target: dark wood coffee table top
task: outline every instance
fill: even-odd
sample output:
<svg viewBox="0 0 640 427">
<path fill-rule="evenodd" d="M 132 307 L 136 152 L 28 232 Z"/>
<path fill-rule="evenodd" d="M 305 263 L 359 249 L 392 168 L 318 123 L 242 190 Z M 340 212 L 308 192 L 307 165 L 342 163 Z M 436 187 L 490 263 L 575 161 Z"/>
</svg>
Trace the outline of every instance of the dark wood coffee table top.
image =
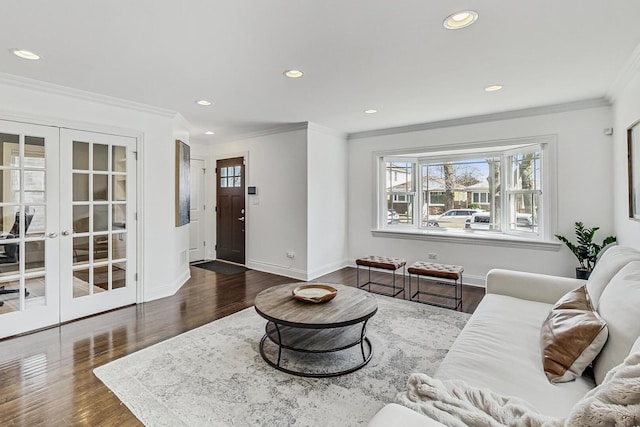
<svg viewBox="0 0 640 427">
<path fill-rule="evenodd" d="M 358 288 L 337 284 L 329 284 L 338 290 L 336 297 L 326 303 L 313 303 L 296 300 L 292 295 L 292 291 L 295 287 L 309 283 L 302 282 L 276 286 L 265 290 L 256 296 L 255 303 L 255 308 L 258 314 L 266 319 L 281 325 L 303 328 L 317 328 L 321 329 L 341 327 L 363 322 L 373 316 L 377 311 L 377 302 L 375 296 Z"/>
</svg>

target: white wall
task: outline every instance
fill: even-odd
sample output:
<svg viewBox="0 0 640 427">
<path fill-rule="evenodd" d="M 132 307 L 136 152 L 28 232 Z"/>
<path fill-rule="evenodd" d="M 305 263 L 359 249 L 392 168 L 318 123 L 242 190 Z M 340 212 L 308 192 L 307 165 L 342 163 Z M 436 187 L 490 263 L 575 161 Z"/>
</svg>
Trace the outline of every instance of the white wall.
<svg viewBox="0 0 640 427">
<path fill-rule="evenodd" d="M 613 160 L 614 180 L 613 188 L 615 208 L 615 227 L 619 244 L 627 245 L 640 249 L 640 221 L 629 218 L 628 191 L 627 144 L 627 128 L 640 119 L 640 75 L 636 73 L 634 78 L 618 91 L 615 98 L 614 107 L 615 124 L 614 129 L 614 156 Z"/>
<path fill-rule="evenodd" d="M 290 131 L 247 138 L 233 142 L 219 143 L 212 143 L 209 149 L 209 162 L 212 172 L 217 159 L 246 155 L 246 186 L 257 186 L 257 195 L 246 196 L 246 265 L 250 268 L 305 280 L 307 275 L 307 131 L 305 126 Z M 208 189 L 208 206 L 215 206 L 215 173 L 206 173 Z M 207 239 L 209 251 L 213 249 L 215 242 L 215 214 L 209 210 L 208 227 L 211 231 Z M 285 255 L 289 251 L 293 251 L 295 256 L 292 260 Z M 209 252 L 208 258 L 215 258 L 215 253 Z M 195 145 L 201 148 L 201 142 Z"/>
<path fill-rule="evenodd" d="M 311 279 L 336 270 L 347 265 L 347 236 L 346 229 L 347 207 L 347 147 L 346 136 L 335 131 L 310 123 L 308 134 L 307 170 L 308 188 L 308 216 L 307 220 L 308 246 L 308 278 Z"/>
<path fill-rule="evenodd" d="M 579 220 L 590 226 L 602 227 L 595 238 L 603 238 L 613 233 L 612 158 L 612 138 L 603 134 L 603 129 L 612 126 L 611 107 L 600 107 L 587 109 L 442 128 L 354 139 L 349 141 L 349 188 L 348 225 L 349 257 L 353 266 L 355 258 L 368 255 L 379 255 L 406 258 L 408 263 L 426 259 L 428 253 L 437 253 L 439 262 L 465 266 L 464 282 L 482 284 L 487 271 L 492 268 L 506 268 L 574 277 L 577 261 L 566 247 L 556 250 L 505 247 L 379 237 L 372 236 L 373 151 L 422 147 L 433 145 L 454 144 L 556 134 L 558 174 L 557 190 L 558 234 L 573 236 L 573 223 Z"/>
<path fill-rule="evenodd" d="M 144 107 L 73 90 L 17 78 L 13 81 L 10 77 L 2 76 L 0 80 L 0 118 L 20 121 L 28 118 L 33 123 L 75 127 L 83 130 L 127 134 L 141 138 L 138 149 L 140 153 L 138 167 L 143 169 L 142 182 L 137 182 L 143 194 L 142 206 L 138 206 L 143 233 L 142 247 L 144 251 L 143 263 L 139 263 L 139 277 L 144 287 L 144 293 L 142 297 L 145 301 L 173 294 L 189 276 L 188 266 L 181 258 L 188 236 L 186 227 L 174 228 L 174 137 L 181 127 L 177 118 L 170 112 L 154 111 L 150 107 L 147 112 Z M 171 197 L 167 197 L 167 189 L 171 189 Z"/>
</svg>

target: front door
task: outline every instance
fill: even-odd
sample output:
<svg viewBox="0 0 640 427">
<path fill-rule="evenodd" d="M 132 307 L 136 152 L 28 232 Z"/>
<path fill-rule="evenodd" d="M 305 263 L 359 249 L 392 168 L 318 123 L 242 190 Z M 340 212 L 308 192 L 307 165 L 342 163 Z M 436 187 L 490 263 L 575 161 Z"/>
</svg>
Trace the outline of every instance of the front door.
<svg viewBox="0 0 640 427">
<path fill-rule="evenodd" d="M 61 254 L 61 288 L 60 293 L 61 321 L 66 321 L 130 304 L 136 303 L 136 142 L 135 138 L 61 129 L 61 188 L 66 189 L 60 194 L 61 214 L 60 250 Z"/>
<path fill-rule="evenodd" d="M 237 158 L 217 160 L 216 177 L 217 202 L 216 211 L 217 236 L 216 253 L 216 258 L 241 264 L 245 263 L 245 179 L 244 157 Z"/>
<path fill-rule="evenodd" d="M 59 192 L 59 132 L 57 128 L 4 121 L 0 121 L 0 287 L 0 338 L 56 324 L 59 320 Z"/>
</svg>

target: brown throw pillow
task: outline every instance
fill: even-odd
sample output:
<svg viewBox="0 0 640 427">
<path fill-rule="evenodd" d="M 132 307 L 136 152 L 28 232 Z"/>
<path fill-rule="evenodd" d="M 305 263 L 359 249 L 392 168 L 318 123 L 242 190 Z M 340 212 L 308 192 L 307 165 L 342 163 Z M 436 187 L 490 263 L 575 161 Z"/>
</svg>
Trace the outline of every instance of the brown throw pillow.
<svg viewBox="0 0 640 427">
<path fill-rule="evenodd" d="M 544 371 L 550 382 L 555 383 L 570 381 L 581 375 L 584 370 L 596 357 L 606 342 L 608 333 L 605 321 L 595 312 L 585 286 L 582 286 L 564 295 L 554 306 L 542 326 L 540 336 Z"/>
</svg>

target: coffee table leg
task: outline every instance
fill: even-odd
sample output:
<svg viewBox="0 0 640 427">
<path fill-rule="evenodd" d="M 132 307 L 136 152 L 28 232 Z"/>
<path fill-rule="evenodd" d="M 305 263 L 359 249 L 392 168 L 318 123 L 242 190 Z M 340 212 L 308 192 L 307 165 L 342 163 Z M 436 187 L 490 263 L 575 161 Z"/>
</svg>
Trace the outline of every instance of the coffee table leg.
<svg viewBox="0 0 640 427">
<path fill-rule="evenodd" d="M 282 353 L 282 340 L 280 330 L 278 324 L 274 322 L 268 321 L 265 327 L 265 334 L 261 340 L 260 345 L 260 352 L 263 358 L 266 360 L 266 356 L 264 352 L 264 344 L 268 337 L 268 330 L 269 324 L 273 324 L 276 330 L 278 338 L 278 357 L 277 361 L 276 366 L 280 366 L 281 357 Z"/>
<path fill-rule="evenodd" d="M 367 359 L 365 355 L 364 345 L 366 334 L 366 324 L 368 320 L 368 319 L 363 322 L 363 323 L 360 340 L 361 351 L 363 358 L 364 361 L 368 360 Z M 372 354 L 372 347 L 370 347 L 370 351 Z"/>
</svg>

